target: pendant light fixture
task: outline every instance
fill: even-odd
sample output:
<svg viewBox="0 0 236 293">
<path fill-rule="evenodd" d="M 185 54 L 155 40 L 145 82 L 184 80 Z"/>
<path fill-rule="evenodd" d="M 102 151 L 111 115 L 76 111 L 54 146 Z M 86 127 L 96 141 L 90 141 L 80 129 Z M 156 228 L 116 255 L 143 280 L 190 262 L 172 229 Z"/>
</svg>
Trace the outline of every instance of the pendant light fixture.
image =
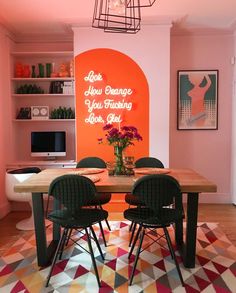
<svg viewBox="0 0 236 293">
<path fill-rule="evenodd" d="M 140 7 L 136 5 L 139 0 L 99 0 L 95 0 L 94 12 L 93 19 L 92 27 L 103 29 L 105 32 L 120 33 L 136 33 L 140 30 L 141 14 Z M 130 2 L 130 7 L 127 6 L 128 2 Z"/>
<path fill-rule="evenodd" d="M 117 33 L 136 33 L 140 30 L 141 24 L 141 7 L 151 7 L 156 0 L 95 0 L 94 12 L 93 17 L 92 27 L 102 29 L 106 32 Z"/>
</svg>

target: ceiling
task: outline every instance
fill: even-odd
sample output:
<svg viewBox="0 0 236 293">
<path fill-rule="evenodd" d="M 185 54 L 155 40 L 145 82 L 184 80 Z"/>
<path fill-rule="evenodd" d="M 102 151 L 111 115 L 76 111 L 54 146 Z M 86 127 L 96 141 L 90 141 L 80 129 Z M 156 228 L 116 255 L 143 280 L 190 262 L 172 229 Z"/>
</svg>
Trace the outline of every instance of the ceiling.
<svg viewBox="0 0 236 293">
<path fill-rule="evenodd" d="M 4 0 L 0 0 L 0 23 L 11 32 L 16 39 L 33 36 L 55 36 L 67 38 L 72 38 L 72 32 L 71 27 L 75 25 L 91 25 L 94 4 L 94 0 Z M 172 21 L 174 27 L 184 30 L 195 29 L 210 29 L 231 30 L 236 28 L 236 0 L 157 0 L 152 7 L 142 8 L 142 23 L 158 23 L 164 19 L 168 19 Z"/>
</svg>

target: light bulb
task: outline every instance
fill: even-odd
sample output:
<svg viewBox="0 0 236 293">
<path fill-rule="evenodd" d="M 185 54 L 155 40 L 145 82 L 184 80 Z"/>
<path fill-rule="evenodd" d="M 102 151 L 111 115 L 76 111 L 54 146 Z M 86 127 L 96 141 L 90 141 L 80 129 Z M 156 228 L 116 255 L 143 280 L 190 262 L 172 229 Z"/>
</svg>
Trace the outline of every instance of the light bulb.
<svg viewBox="0 0 236 293">
<path fill-rule="evenodd" d="M 120 14 L 124 14 L 125 12 L 125 0 L 109 0 L 109 4 L 108 5 L 109 9 L 116 11 L 116 13 Z"/>
</svg>

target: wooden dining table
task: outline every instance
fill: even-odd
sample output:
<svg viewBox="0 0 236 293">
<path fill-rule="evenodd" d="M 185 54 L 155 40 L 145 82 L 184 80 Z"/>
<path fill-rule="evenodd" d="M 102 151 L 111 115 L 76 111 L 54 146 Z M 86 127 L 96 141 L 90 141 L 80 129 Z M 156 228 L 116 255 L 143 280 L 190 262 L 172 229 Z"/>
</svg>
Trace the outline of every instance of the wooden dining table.
<svg viewBox="0 0 236 293">
<path fill-rule="evenodd" d="M 183 259 L 184 266 L 188 268 L 195 268 L 196 245 L 197 227 L 199 194 L 204 193 L 213 193 L 217 191 L 217 186 L 215 184 L 191 169 L 167 169 L 167 173 L 178 181 L 181 188 L 182 194 L 186 194 L 187 201 L 185 215 L 181 221 L 175 223 L 175 240 Z M 38 266 L 43 267 L 48 266 L 51 262 L 54 253 L 60 237 L 60 227 L 53 225 L 53 233 L 51 242 L 48 244 L 45 222 L 44 210 L 45 211 L 43 195 L 48 192 L 50 184 L 56 177 L 67 174 L 74 174 L 83 175 L 83 169 L 46 169 L 39 173 L 33 175 L 23 182 L 17 184 L 13 187 L 15 192 L 28 192 L 32 193 L 32 198 L 34 219 L 37 255 Z M 109 176 L 107 170 L 103 169 L 98 173 L 90 176 L 95 176 L 95 184 L 98 192 L 119 193 L 127 193 L 131 192 L 134 183 L 137 178 L 146 174 L 139 174 L 132 176 Z M 182 196 L 176 204 L 181 206 L 182 202 Z M 184 222 L 187 224 L 184 229 Z"/>
</svg>

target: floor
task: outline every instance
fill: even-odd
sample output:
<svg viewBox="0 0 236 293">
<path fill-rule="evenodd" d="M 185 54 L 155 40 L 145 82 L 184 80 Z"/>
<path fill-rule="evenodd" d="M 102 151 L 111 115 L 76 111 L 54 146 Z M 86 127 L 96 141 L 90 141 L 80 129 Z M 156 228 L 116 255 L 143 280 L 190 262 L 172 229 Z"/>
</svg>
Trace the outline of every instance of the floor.
<svg viewBox="0 0 236 293">
<path fill-rule="evenodd" d="M 198 222 L 211 222 L 218 223 L 223 231 L 236 247 L 236 206 L 229 204 L 200 204 L 199 209 Z M 19 221 L 25 218 L 29 215 L 29 212 L 13 212 L 9 214 L 4 218 L 0 220 L 0 229 L 1 233 L 0 242 L 0 255 L 1 253 L 1 248 L 7 241 L 11 246 L 11 242 L 13 243 L 20 237 L 24 235 L 24 231 L 20 231 L 16 229 L 15 224 Z M 107 209 L 109 210 L 109 219 L 114 221 L 119 220 L 123 220 L 123 212 L 115 212 L 120 208 L 109 207 L 108 205 Z"/>
<path fill-rule="evenodd" d="M 109 218 L 112 229 L 109 233 L 104 222 L 106 239 L 109 244 L 105 249 L 102 239 L 100 239 L 105 258 L 103 262 L 96 249 L 95 255 L 102 286 L 100 290 L 97 285 L 90 258 L 78 245 L 68 245 L 63 255 L 63 259 L 57 262 L 49 287 L 45 289 L 45 280 L 50 267 L 38 269 L 35 253 L 35 242 L 34 231 L 20 231 L 15 228 L 15 223 L 26 217 L 30 213 L 22 212 L 13 212 L 0 221 L 1 236 L 0 241 L 1 268 L 0 281 L 1 291 L 10 293 L 27 292 L 38 293 L 45 292 L 92 292 L 96 293 L 107 292 L 126 293 L 181 292 L 235 292 L 236 282 L 236 245 L 235 226 L 236 220 L 235 205 L 199 205 L 199 218 L 196 251 L 196 266 L 192 269 L 184 268 L 177 250 L 176 253 L 181 269 L 185 284 L 185 290 L 181 285 L 178 275 L 169 252 L 159 245 L 149 246 L 147 238 L 146 248 L 139 260 L 134 279 L 133 285 L 129 286 L 129 276 L 134 260 L 134 255 L 128 260 L 129 223 L 125 222 L 123 218 L 123 213 L 119 212 L 112 206 L 107 207 L 110 211 Z M 50 239 L 52 230 L 49 225 L 47 234 Z M 171 238 L 174 238 L 173 229 L 170 229 Z M 232 241 L 228 239 L 221 230 L 223 230 Z M 99 228 L 96 232 L 99 237 Z"/>
</svg>

